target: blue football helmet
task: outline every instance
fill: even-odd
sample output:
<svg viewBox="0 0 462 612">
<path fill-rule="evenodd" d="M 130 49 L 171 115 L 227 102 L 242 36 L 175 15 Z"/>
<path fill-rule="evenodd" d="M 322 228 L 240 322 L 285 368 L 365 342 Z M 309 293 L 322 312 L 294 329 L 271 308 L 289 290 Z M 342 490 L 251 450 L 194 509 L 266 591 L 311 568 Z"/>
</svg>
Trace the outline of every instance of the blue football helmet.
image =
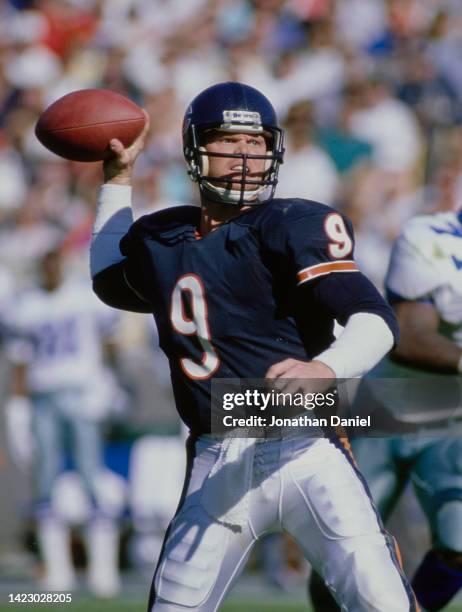
<svg viewBox="0 0 462 612">
<path fill-rule="evenodd" d="M 283 161 L 283 131 L 278 125 L 276 114 L 269 100 L 255 88 L 236 82 L 225 82 L 207 88 L 194 99 L 186 111 L 183 124 L 183 150 L 191 179 L 199 184 L 200 191 L 207 199 L 222 203 L 240 205 L 257 205 L 272 198 L 276 187 L 279 166 Z M 266 155 L 215 153 L 207 152 L 204 146 L 205 134 L 213 129 L 222 132 L 259 134 L 265 137 L 268 149 Z M 232 184 L 240 183 L 240 189 L 232 189 L 229 177 L 216 178 L 208 175 L 208 157 L 219 157 L 236 158 L 242 160 L 243 171 L 241 179 L 232 179 Z M 247 176 L 247 158 L 266 160 L 264 175 L 258 179 Z"/>
</svg>

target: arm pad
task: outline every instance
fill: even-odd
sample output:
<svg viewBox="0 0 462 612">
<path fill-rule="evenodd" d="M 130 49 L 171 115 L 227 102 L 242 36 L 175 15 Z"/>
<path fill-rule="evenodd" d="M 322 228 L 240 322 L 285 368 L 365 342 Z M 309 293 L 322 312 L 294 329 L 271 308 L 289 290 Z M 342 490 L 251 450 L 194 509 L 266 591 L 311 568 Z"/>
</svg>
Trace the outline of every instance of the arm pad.
<svg viewBox="0 0 462 612">
<path fill-rule="evenodd" d="M 391 308 L 382 297 L 369 279 L 359 272 L 351 273 L 333 273 L 314 282 L 311 288 L 315 300 L 334 318 L 345 327 L 338 339 L 327 349 L 314 358 L 328 365 L 335 373 L 338 378 L 351 378 L 361 376 L 374 367 L 383 356 L 398 342 L 399 330 L 396 318 Z M 299 288 L 308 292 L 310 283 L 306 283 Z"/>
<path fill-rule="evenodd" d="M 104 184 L 100 190 L 90 252 L 90 268 L 93 281 L 93 289 L 96 294 L 104 303 L 115 308 L 136 312 L 147 313 L 152 312 L 150 304 L 141 298 L 132 288 L 126 279 L 124 258 L 119 247 L 120 240 L 127 233 L 133 222 L 133 214 L 131 206 L 131 186 Z"/>
<path fill-rule="evenodd" d="M 394 341 L 393 333 L 382 317 L 365 312 L 359 312 L 350 317 L 343 331 L 330 347 L 314 358 L 314 360 L 321 361 L 332 369 L 338 378 L 353 378 L 362 376 L 374 367 L 387 352 L 393 347 Z"/>
<path fill-rule="evenodd" d="M 101 189 L 99 194 L 90 250 L 90 269 L 92 279 L 101 271 L 118 262 L 122 261 L 123 257 L 119 248 L 119 243 L 122 237 L 126 234 L 133 222 L 133 214 L 131 206 L 131 186 L 106 184 Z"/>
</svg>

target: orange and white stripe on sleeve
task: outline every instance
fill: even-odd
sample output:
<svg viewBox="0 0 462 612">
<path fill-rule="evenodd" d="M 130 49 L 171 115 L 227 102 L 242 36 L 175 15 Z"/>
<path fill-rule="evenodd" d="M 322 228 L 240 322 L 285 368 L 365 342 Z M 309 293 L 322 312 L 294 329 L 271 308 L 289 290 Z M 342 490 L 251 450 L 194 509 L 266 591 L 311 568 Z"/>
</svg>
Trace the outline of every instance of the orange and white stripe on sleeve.
<svg viewBox="0 0 462 612">
<path fill-rule="evenodd" d="M 351 260 L 342 260 L 340 261 L 335 261 L 316 264 L 303 269 L 297 273 L 298 285 L 322 276 L 324 276 L 334 272 L 358 272 L 359 270 L 355 261 Z"/>
</svg>

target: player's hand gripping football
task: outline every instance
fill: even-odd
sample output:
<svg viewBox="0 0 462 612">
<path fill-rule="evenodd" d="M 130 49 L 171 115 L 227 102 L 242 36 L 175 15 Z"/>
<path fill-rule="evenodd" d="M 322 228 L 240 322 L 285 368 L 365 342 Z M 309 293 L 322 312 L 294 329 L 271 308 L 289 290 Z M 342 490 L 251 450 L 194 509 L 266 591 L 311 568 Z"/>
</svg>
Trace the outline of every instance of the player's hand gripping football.
<svg viewBox="0 0 462 612">
<path fill-rule="evenodd" d="M 103 165 L 104 181 L 106 183 L 124 185 L 131 185 L 132 174 L 135 161 L 144 147 L 150 124 L 149 116 L 145 110 L 143 110 L 146 120 L 145 125 L 141 133 L 129 147 L 125 148 L 119 139 L 111 139 L 110 146 L 113 155 L 105 161 Z"/>
<path fill-rule="evenodd" d="M 291 358 L 288 358 L 271 366 L 265 376 L 266 379 L 275 381 L 274 385 L 279 391 L 287 393 L 298 393 L 296 392 L 309 393 L 324 392 L 330 387 L 332 382 L 336 377 L 332 369 L 320 361 L 315 360 L 306 362 Z"/>
</svg>

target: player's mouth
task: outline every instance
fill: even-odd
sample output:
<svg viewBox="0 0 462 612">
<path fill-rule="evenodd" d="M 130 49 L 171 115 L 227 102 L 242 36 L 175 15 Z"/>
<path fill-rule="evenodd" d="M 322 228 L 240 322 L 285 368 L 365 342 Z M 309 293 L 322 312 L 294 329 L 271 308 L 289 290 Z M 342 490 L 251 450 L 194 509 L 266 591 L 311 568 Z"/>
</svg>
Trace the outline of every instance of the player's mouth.
<svg viewBox="0 0 462 612">
<path fill-rule="evenodd" d="M 242 176 L 244 172 L 244 167 L 242 164 L 238 164 L 231 167 L 231 172 L 229 176 Z M 249 166 L 245 165 L 245 171 L 248 176 L 250 174 L 250 170 Z"/>
<path fill-rule="evenodd" d="M 219 180 L 216 184 L 224 186 L 228 189 L 240 190 L 242 188 L 246 191 L 252 191 L 257 189 L 261 186 L 261 182 L 264 175 L 264 171 L 253 169 L 248 164 L 234 163 L 233 165 L 229 166 L 226 174 L 222 174 Z M 209 180 L 213 183 L 213 179 Z"/>
<path fill-rule="evenodd" d="M 257 189 L 260 185 L 261 173 L 246 174 L 244 178 L 243 172 L 234 172 L 222 178 L 226 179 L 226 188 L 231 189 L 239 190 L 243 188 L 246 191 L 252 191 Z"/>
</svg>

